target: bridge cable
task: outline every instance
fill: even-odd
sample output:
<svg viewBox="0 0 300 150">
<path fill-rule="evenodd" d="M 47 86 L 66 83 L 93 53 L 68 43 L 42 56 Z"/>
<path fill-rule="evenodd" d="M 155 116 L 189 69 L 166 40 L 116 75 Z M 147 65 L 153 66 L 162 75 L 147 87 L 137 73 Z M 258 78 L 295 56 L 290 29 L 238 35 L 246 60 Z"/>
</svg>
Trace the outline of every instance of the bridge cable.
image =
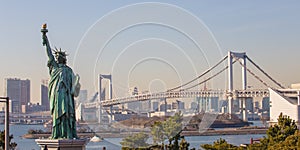
<svg viewBox="0 0 300 150">
<path fill-rule="evenodd" d="M 232 56 L 235 60 L 239 62 L 239 63 L 242 67 L 246 68 L 247 71 L 252 75 L 259 81 L 267 87 L 271 87 L 270 86 L 255 74 L 238 59 L 240 58 L 238 58 L 233 55 Z"/>
<path fill-rule="evenodd" d="M 215 68 L 225 60 L 226 60 L 228 56 L 227 55 L 216 64 L 207 70 L 202 73 L 202 74 L 190 81 L 186 83 L 176 87 L 172 88 L 166 91 L 168 92 L 181 88 L 197 80 L 202 77 L 208 73 L 213 69 Z"/>
<path fill-rule="evenodd" d="M 195 87 L 200 85 L 206 82 L 215 77 L 227 69 L 228 69 L 229 66 L 228 65 L 221 70 L 215 74 L 204 80 L 199 83 L 196 84 L 192 86 L 188 87 L 184 89 L 183 90 L 183 91 L 188 90 Z M 237 61 L 235 61 L 231 64 L 233 64 Z"/>
<path fill-rule="evenodd" d="M 279 86 L 279 87 L 284 89 L 285 87 L 281 85 L 281 84 L 276 81 L 262 69 L 256 64 L 246 55 L 246 58 L 259 70 L 265 75 L 278 86 Z"/>
</svg>

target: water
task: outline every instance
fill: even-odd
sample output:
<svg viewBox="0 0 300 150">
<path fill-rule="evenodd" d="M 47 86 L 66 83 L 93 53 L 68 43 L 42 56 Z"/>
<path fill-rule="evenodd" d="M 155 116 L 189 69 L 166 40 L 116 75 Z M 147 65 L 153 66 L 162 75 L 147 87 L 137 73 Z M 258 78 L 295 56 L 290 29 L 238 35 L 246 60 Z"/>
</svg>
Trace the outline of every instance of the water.
<svg viewBox="0 0 300 150">
<path fill-rule="evenodd" d="M 226 140 L 228 143 L 239 146 L 241 144 L 249 144 L 250 142 L 250 138 L 256 139 L 261 138 L 266 135 L 256 134 L 250 134 L 248 135 L 227 135 L 209 136 L 193 136 L 185 137 L 186 140 L 190 143 L 190 147 L 188 148 L 199 148 L 201 144 L 213 144 L 213 142 L 221 138 Z"/>
<path fill-rule="evenodd" d="M 185 137 L 186 139 L 190 144 L 190 148 L 194 148 L 198 149 L 199 148 L 201 144 L 212 144 L 212 143 L 220 138 L 226 139 L 229 143 L 236 145 L 239 145 L 243 143 L 250 143 L 250 138 L 254 138 L 255 139 L 263 137 L 265 135 L 221 135 L 217 136 L 189 136 Z M 14 138 L 13 141 L 17 143 L 18 145 L 17 149 L 20 150 L 40 150 L 39 146 L 36 144 L 34 139 L 24 139 L 20 136 L 26 134 L 29 129 L 43 129 L 45 128 L 41 125 L 10 125 L 10 134 L 13 134 Z M 121 149 L 120 140 L 121 142 L 122 138 L 105 138 L 105 140 L 101 142 L 94 143 L 90 141 L 87 145 L 87 150 L 97 150 L 101 149 L 105 147 L 109 150 L 117 150 Z M 4 125 L 0 125 L 0 130 L 4 130 Z M 260 125 L 259 122 L 254 122 L 254 125 Z"/>
</svg>

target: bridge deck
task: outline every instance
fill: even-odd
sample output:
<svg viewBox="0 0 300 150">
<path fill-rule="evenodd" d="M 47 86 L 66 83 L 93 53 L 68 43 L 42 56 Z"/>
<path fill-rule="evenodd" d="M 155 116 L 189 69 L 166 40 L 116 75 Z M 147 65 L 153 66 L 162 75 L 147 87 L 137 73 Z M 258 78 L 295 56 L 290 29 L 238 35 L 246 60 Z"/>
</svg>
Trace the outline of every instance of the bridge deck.
<svg viewBox="0 0 300 150">
<path fill-rule="evenodd" d="M 185 98 L 206 97 L 222 97 L 226 100 L 228 96 L 232 96 L 233 98 L 237 98 L 258 97 L 268 97 L 269 93 L 268 89 L 252 89 L 250 90 L 236 90 L 230 93 L 228 91 L 224 90 L 210 90 L 190 91 L 175 91 L 158 93 L 154 93 L 144 94 L 127 97 L 117 98 L 105 100 L 101 102 L 97 102 L 89 103 L 84 104 L 85 108 L 90 108 L 102 106 L 105 107 L 121 104 L 133 102 L 137 101 L 141 101 L 157 99 L 174 98 Z"/>
</svg>

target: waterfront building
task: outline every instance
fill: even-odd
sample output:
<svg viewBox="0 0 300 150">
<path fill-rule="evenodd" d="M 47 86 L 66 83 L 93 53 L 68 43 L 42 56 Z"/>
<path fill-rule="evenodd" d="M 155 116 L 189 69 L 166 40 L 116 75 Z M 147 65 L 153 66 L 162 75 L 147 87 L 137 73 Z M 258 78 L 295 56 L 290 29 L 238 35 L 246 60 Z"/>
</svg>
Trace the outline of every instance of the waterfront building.
<svg viewBox="0 0 300 150">
<path fill-rule="evenodd" d="M 218 112 L 218 107 L 219 107 L 218 103 L 219 99 L 218 97 L 211 97 L 209 103 L 209 108 L 210 106 L 209 111 L 212 112 Z"/>
<path fill-rule="evenodd" d="M 299 128 L 300 124 L 300 94 L 300 90 L 299 88 L 298 90 L 298 86 L 294 86 L 297 87 L 296 89 L 280 89 L 276 90 L 269 88 L 270 98 L 270 125 L 277 123 L 277 119 L 280 114 L 281 113 L 288 116 L 293 120 L 295 120 Z"/>
<path fill-rule="evenodd" d="M 16 78 L 8 78 L 6 79 L 5 80 L 5 90 L 6 96 L 7 96 L 11 99 L 10 112 L 15 113 L 20 113 L 22 105 L 27 105 L 30 101 L 30 80 L 26 79 L 27 80 L 23 80 Z"/>
<path fill-rule="evenodd" d="M 129 91 L 130 95 L 134 96 L 132 95 L 138 95 L 138 88 L 136 87 L 132 87 L 134 88 L 130 88 Z"/>
<path fill-rule="evenodd" d="M 21 80 L 21 100 L 20 98 L 21 105 L 28 105 L 26 104 L 30 103 L 30 80 L 26 79 L 27 80 Z"/>
<path fill-rule="evenodd" d="M 264 97 L 262 100 L 262 111 L 266 111 L 269 112 L 270 110 L 270 98 L 268 97 Z"/>
<path fill-rule="evenodd" d="M 43 105 L 38 104 L 40 103 L 34 104 L 28 103 L 30 104 L 24 105 L 22 105 L 21 112 L 24 113 L 28 113 L 41 112 L 46 110 L 45 106 Z"/>
<path fill-rule="evenodd" d="M 97 122 L 99 116 L 96 116 L 100 113 L 98 111 L 100 110 L 96 108 L 85 108 L 81 110 L 83 112 L 81 112 L 82 114 L 80 118 L 85 121 L 88 122 Z"/>
<path fill-rule="evenodd" d="M 218 112 L 223 113 L 227 113 L 227 109 L 228 101 L 226 100 L 219 100 L 218 105 Z"/>
<path fill-rule="evenodd" d="M 134 113 L 130 113 L 126 112 L 126 113 L 117 112 L 112 115 L 114 116 L 112 116 L 114 121 L 121 121 L 129 119 L 134 115 L 136 115 Z"/>
<path fill-rule="evenodd" d="M 173 111 L 158 111 L 156 112 L 151 112 L 149 113 L 149 117 L 156 117 L 154 116 L 159 117 L 168 116 L 172 116 L 176 113 Z"/>
<path fill-rule="evenodd" d="M 142 109 L 142 103 L 140 102 L 132 102 L 127 104 L 127 109 L 129 109 L 131 111 L 136 112 L 140 112 Z M 134 95 L 138 95 L 139 94 L 138 92 L 138 88 L 136 87 L 132 87 L 134 88 L 130 88 L 129 91 L 129 95 L 134 96 Z"/>
<path fill-rule="evenodd" d="M 149 100 L 145 101 L 140 102 L 142 106 L 141 105 L 142 109 L 142 112 L 147 112 L 151 110 L 151 101 Z"/>
<path fill-rule="evenodd" d="M 151 110 L 151 101 L 138 101 L 136 102 L 132 102 L 127 104 L 127 107 L 128 109 L 133 111 L 137 113 L 143 113 L 147 112 Z M 138 89 L 137 87 L 134 87 L 129 89 L 129 94 L 132 96 L 138 95 L 139 94 Z M 140 93 L 142 94 L 146 94 L 149 92 L 147 91 L 143 92 Z"/>
<path fill-rule="evenodd" d="M 175 109 L 176 110 L 183 110 L 184 109 L 185 103 L 181 101 L 177 100 L 174 102 L 173 101 L 171 105 L 173 110 Z"/>
<path fill-rule="evenodd" d="M 255 101 L 254 104 L 254 109 L 253 107 L 254 110 L 253 111 L 257 113 L 260 111 L 260 105 L 258 101 Z"/>
<path fill-rule="evenodd" d="M 246 98 L 245 102 L 246 104 L 245 103 L 246 109 L 247 111 L 253 113 L 254 111 L 254 107 L 253 98 Z"/>
<path fill-rule="evenodd" d="M 235 113 L 239 113 L 240 112 L 242 107 L 241 104 L 242 104 L 239 99 L 235 99 L 233 100 L 233 104 L 232 111 Z"/>
<path fill-rule="evenodd" d="M 80 93 L 77 99 L 77 102 L 80 103 L 87 102 L 88 92 L 87 90 L 80 90 Z"/>
<path fill-rule="evenodd" d="M 219 112 L 218 107 L 219 109 L 219 98 L 217 97 L 198 97 L 197 96 L 196 101 L 198 104 L 199 113 L 200 112 Z"/>
<path fill-rule="evenodd" d="M 190 107 L 190 109 L 198 112 L 198 106 L 197 102 L 193 102 L 195 101 L 191 102 Z"/>
<path fill-rule="evenodd" d="M 160 111 L 166 111 L 171 109 L 171 104 L 167 104 L 163 103 L 164 104 L 160 104 Z"/>
<path fill-rule="evenodd" d="M 142 103 L 140 102 L 131 102 L 127 104 L 127 108 L 132 111 L 138 113 L 142 111 Z"/>
<path fill-rule="evenodd" d="M 159 111 L 159 102 L 155 101 L 153 103 L 152 101 L 152 106 L 151 111 Z"/>
</svg>

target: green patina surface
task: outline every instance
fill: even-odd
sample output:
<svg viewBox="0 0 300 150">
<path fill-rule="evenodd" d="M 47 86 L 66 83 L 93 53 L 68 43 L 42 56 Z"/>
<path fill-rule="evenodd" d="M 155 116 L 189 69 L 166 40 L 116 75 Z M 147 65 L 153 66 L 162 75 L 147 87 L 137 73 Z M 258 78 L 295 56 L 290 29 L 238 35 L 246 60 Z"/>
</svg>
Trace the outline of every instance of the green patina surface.
<svg viewBox="0 0 300 150">
<path fill-rule="evenodd" d="M 43 43 L 46 48 L 46 51 L 49 59 L 48 61 L 48 65 L 50 77 L 49 83 L 48 87 L 49 91 L 50 109 L 52 117 L 53 124 L 52 129 L 52 134 L 51 139 L 72 139 L 77 138 L 75 113 L 74 96 L 77 96 L 80 88 L 79 80 L 79 76 L 74 74 L 71 68 L 66 65 L 66 53 L 59 50 L 54 51 L 55 53 L 55 59 L 49 43 L 45 32 L 43 35 Z"/>
</svg>

